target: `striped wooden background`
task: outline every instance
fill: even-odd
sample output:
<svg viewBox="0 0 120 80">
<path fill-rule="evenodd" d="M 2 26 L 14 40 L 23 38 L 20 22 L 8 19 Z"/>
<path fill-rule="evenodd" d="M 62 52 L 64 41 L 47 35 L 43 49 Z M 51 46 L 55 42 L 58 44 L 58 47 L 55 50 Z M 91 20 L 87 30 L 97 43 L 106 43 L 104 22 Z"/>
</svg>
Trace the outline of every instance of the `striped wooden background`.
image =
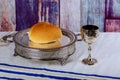
<svg viewBox="0 0 120 80">
<path fill-rule="evenodd" d="M 45 21 L 47 21 L 57 25 L 61 27 L 62 28 L 68 29 L 72 31 L 79 31 L 81 27 L 82 26 L 88 24 L 93 24 L 99 26 L 101 32 L 102 31 L 111 32 L 116 31 L 120 31 L 120 0 L 0 0 L 0 31 L 12 31 L 17 30 L 17 31 L 31 27 L 34 24 L 38 22 Z"/>
</svg>

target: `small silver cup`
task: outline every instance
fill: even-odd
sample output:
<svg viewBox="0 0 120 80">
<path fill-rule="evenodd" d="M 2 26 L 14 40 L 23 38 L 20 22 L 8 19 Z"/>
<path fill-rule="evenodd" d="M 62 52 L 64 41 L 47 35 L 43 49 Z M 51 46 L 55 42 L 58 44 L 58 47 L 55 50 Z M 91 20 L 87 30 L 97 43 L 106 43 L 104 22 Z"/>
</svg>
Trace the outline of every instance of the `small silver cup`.
<svg viewBox="0 0 120 80">
<path fill-rule="evenodd" d="M 82 40 L 88 44 L 88 55 L 89 53 L 88 57 L 83 59 L 82 62 L 85 64 L 89 65 L 93 65 L 98 62 L 97 61 L 97 60 L 91 57 L 91 54 L 92 48 L 91 48 L 93 43 L 96 41 L 99 34 L 99 28 L 95 25 L 86 25 L 82 26 L 81 30 L 81 34 Z"/>
</svg>

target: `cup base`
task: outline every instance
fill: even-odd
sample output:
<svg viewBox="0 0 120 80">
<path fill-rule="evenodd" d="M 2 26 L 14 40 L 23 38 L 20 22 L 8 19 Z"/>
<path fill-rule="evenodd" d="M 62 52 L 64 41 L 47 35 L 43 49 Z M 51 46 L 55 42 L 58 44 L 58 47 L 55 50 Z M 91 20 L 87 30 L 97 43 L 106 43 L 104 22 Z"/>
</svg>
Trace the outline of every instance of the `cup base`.
<svg viewBox="0 0 120 80">
<path fill-rule="evenodd" d="M 82 63 L 88 65 L 93 65 L 98 62 L 97 61 L 97 60 L 93 58 L 91 59 L 86 58 L 82 60 Z"/>
</svg>

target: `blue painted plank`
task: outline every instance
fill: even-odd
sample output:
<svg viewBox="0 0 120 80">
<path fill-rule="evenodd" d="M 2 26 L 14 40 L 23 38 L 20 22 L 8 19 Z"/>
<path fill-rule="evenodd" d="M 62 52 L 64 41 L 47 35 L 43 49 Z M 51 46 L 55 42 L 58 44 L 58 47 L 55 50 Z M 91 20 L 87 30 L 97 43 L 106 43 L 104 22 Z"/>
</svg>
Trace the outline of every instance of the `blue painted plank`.
<svg viewBox="0 0 120 80">
<path fill-rule="evenodd" d="M 57 24 L 57 18 L 59 15 L 59 9 L 58 11 L 59 7 L 58 9 L 58 3 L 56 2 L 52 2 L 50 3 L 49 16 L 49 21 L 54 24 Z"/>
<path fill-rule="evenodd" d="M 120 5 L 120 0 L 106 0 L 106 13 L 105 26 L 105 31 L 108 32 L 120 32 L 120 7 L 119 9 Z"/>
<path fill-rule="evenodd" d="M 106 15 L 107 13 L 106 18 L 109 19 L 113 18 L 116 19 L 120 19 L 120 0 L 107 0 L 107 5 L 106 3 L 107 7 L 107 10 L 106 13 L 107 11 Z"/>
<path fill-rule="evenodd" d="M 36 0 L 15 0 L 16 2 L 16 29 L 17 31 L 25 29 L 30 27 L 34 24 L 38 22 L 38 2 L 40 1 Z"/>
<path fill-rule="evenodd" d="M 46 21 L 54 24 L 59 25 L 59 0 L 39 0 L 39 21 Z"/>
<path fill-rule="evenodd" d="M 105 13 L 105 0 L 91 0 L 93 1 L 89 0 L 82 0 L 82 3 L 81 8 L 82 6 L 81 17 L 82 17 L 81 20 L 82 18 L 81 23 L 82 25 L 91 24 L 97 25 L 100 29 L 100 31 L 104 31 L 104 27 Z"/>
</svg>

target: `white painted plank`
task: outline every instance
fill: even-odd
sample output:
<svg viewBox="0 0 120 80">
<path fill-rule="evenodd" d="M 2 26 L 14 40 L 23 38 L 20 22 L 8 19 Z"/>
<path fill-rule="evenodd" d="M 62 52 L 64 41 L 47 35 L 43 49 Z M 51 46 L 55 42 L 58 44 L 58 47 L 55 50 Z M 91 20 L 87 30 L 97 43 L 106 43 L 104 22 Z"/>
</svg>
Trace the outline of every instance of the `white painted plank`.
<svg viewBox="0 0 120 80">
<path fill-rule="evenodd" d="M 15 11 L 15 0 L 0 0 L 0 31 L 11 31 L 15 30 L 16 25 L 16 21 L 14 20 L 16 20 L 15 16 L 16 18 Z"/>
<path fill-rule="evenodd" d="M 81 27 L 80 21 L 80 17 L 81 13 L 79 12 L 81 12 L 80 5 L 81 0 L 60 0 L 60 27 L 66 29 L 73 31 L 80 31 L 80 25 Z"/>
</svg>

